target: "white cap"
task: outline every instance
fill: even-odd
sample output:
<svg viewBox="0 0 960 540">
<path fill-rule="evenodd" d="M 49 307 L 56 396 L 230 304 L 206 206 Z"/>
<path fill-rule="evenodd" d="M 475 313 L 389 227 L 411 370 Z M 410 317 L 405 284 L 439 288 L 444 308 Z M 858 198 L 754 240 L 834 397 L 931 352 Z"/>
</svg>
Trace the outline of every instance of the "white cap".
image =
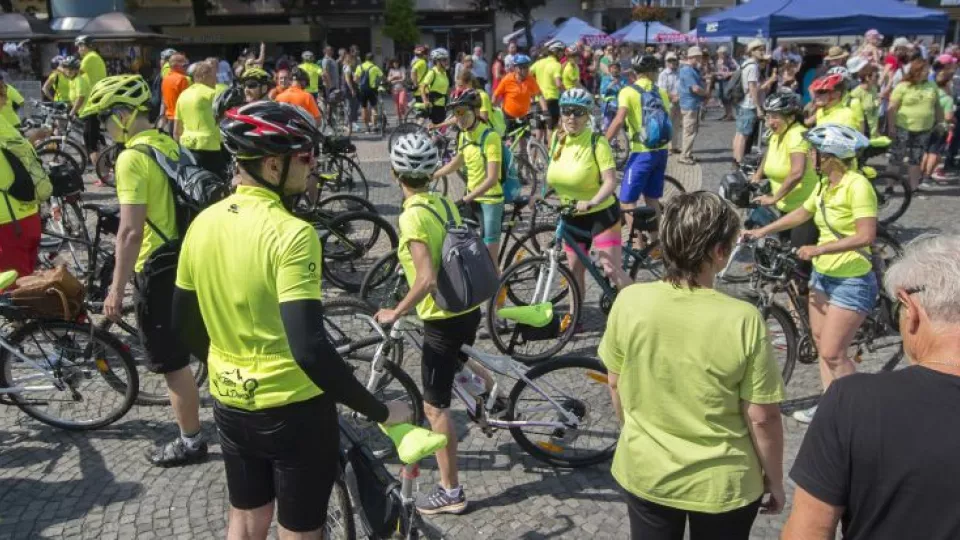
<svg viewBox="0 0 960 540">
<path fill-rule="evenodd" d="M 666 53 L 665 58 L 666 61 L 675 60 L 678 58 L 675 52 L 671 51 Z"/>
<path fill-rule="evenodd" d="M 703 53 L 701 49 L 697 46 L 691 46 L 687 51 L 686 57 L 692 57 L 703 56 Z"/>
<path fill-rule="evenodd" d="M 894 40 L 893 44 L 892 44 L 894 48 L 905 47 L 912 47 L 912 43 L 908 39 L 903 37 L 899 37 Z"/>
</svg>

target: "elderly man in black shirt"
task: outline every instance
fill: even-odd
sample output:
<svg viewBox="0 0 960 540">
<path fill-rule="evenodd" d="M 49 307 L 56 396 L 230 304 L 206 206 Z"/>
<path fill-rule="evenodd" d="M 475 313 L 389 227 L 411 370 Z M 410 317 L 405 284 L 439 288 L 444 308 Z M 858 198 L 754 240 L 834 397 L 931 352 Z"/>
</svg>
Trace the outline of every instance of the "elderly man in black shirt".
<svg viewBox="0 0 960 540">
<path fill-rule="evenodd" d="M 903 258 L 888 270 L 885 281 L 886 291 L 899 303 L 900 328 L 905 350 L 913 365 L 898 371 L 873 374 L 855 374 L 832 383 L 820 402 L 817 414 L 809 429 L 790 475 L 797 485 L 792 513 L 782 534 L 785 540 L 834 539 L 838 521 L 845 540 L 915 539 L 934 540 L 960 539 L 960 235 L 925 238 L 909 246 Z"/>
</svg>

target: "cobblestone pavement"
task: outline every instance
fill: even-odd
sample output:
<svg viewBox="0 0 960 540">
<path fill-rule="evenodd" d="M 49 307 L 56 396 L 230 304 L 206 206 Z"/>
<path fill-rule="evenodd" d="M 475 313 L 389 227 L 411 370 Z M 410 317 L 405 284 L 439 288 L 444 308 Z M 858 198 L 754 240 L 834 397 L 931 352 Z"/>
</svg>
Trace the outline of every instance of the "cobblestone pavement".
<svg viewBox="0 0 960 540">
<path fill-rule="evenodd" d="M 168 407 L 136 406 L 124 418 L 108 428 L 90 433 L 72 433 L 50 428 L 28 418 L 12 407 L 0 408 L 0 538 L 87 538 L 105 540 L 116 538 L 211 538 L 224 536 L 227 498 L 218 444 L 214 441 L 208 463 L 180 469 L 157 469 L 147 465 L 141 452 L 154 443 L 174 436 L 177 432 Z M 573 471 L 548 468 L 524 454 L 507 433 L 488 438 L 468 424 L 463 410 L 454 410 L 461 427 L 460 464 L 471 507 L 465 516 L 437 518 L 436 523 L 452 538 L 626 538 L 628 528 L 625 508 L 605 465 Z M 671 166 L 671 172 L 690 189 L 715 189 L 728 168 L 732 123 L 706 122 L 696 144 L 702 167 Z M 959 232 L 955 217 L 957 186 L 939 188 L 914 204 L 894 233 L 904 241 L 925 232 Z M 360 142 L 364 170 L 371 183 L 371 198 L 384 213 L 394 218 L 399 209 L 399 191 L 388 178 L 383 142 Z M 603 320 L 592 322 L 566 352 L 594 353 Z M 787 514 L 771 517 L 761 516 L 754 527 L 752 538 L 776 538 Z M 787 466 L 788 471 L 805 430 L 791 419 L 785 419 Z M 420 489 L 425 491 L 436 479 L 434 461 L 424 463 Z M 208 396 L 201 410 L 205 433 L 215 434 Z M 109 194 L 90 192 L 89 200 L 109 201 Z M 810 366 L 798 366 L 799 371 L 813 371 Z M 595 305 L 596 293 L 587 305 Z"/>
</svg>

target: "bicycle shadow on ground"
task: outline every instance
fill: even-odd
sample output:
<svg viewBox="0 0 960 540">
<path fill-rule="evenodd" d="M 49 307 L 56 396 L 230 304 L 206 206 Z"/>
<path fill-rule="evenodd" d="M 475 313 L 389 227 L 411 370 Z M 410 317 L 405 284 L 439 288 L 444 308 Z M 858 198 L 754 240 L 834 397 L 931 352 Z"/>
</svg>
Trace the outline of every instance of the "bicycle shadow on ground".
<svg viewBox="0 0 960 540">
<path fill-rule="evenodd" d="M 45 528 L 83 518 L 96 508 L 137 498 L 143 491 L 142 483 L 117 481 L 99 450 L 94 447 L 92 440 L 102 434 L 98 432 L 88 433 L 69 432 L 46 426 L 39 426 L 18 441 L 32 446 L 15 449 L 6 448 L 2 453 L 4 463 L 21 468 L 23 474 L 41 475 L 52 479 L 20 478 L 11 474 L 0 482 L 0 538 L 18 538 L 39 537 Z M 58 471 L 78 471 L 80 478 L 59 479 L 68 476 Z M 44 461 L 49 463 L 39 472 L 31 465 L 38 465 Z M 22 459 L 25 453 L 33 453 L 34 457 Z M 77 449 L 74 457 L 71 446 Z"/>
</svg>

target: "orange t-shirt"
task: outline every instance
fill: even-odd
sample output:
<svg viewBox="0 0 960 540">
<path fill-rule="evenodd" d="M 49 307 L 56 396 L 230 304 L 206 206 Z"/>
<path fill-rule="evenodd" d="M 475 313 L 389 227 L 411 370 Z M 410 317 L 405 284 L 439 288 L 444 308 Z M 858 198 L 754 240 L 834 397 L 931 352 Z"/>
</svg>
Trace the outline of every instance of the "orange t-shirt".
<svg viewBox="0 0 960 540">
<path fill-rule="evenodd" d="M 303 89 L 296 86 L 292 86 L 276 97 L 276 101 L 282 103 L 289 103 L 300 107 L 308 112 L 313 118 L 320 118 L 320 112 L 318 106 L 314 97 Z"/>
<path fill-rule="evenodd" d="M 289 87 L 276 86 L 268 92 L 268 98 L 275 101 L 276 101 L 277 96 L 286 91 Z"/>
<path fill-rule="evenodd" d="M 503 98 L 503 104 L 502 108 L 504 113 L 514 118 L 519 118 L 528 114 L 530 109 L 532 98 L 540 93 L 540 89 L 534 77 L 530 75 L 522 82 L 518 80 L 515 73 L 510 73 L 502 79 L 494 92 L 493 99 Z"/>
<path fill-rule="evenodd" d="M 190 86 L 190 81 L 182 71 L 172 70 L 163 78 L 161 88 L 162 98 L 165 108 L 165 117 L 171 121 L 175 119 L 176 105 L 180 95 L 184 90 Z"/>
</svg>

